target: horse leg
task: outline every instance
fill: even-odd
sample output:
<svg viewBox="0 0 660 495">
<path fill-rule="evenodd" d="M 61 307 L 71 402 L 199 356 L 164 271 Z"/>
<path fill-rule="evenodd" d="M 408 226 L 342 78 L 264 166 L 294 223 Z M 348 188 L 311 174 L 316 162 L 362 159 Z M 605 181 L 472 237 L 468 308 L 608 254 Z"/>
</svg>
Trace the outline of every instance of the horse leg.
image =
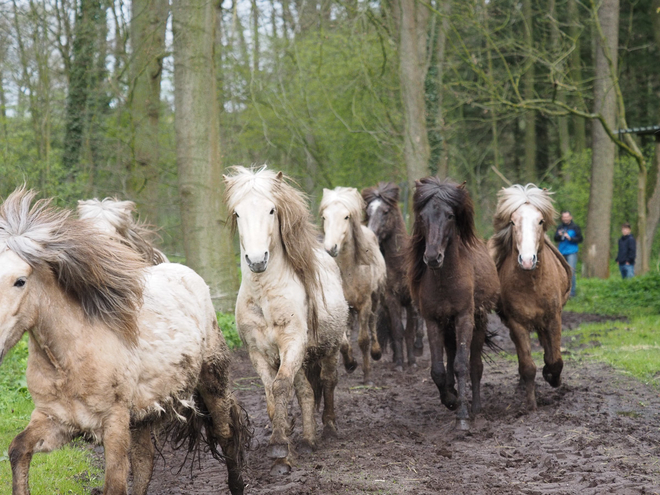
<svg viewBox="0 0 660 495">
<path fill-rule="evenodd" d="M 479 314 L 475 319 L 475 328 L 470 349 L 470 372 L 472 392 L 472 404 L 471 409 L 473 414 L 479 413 L 481 409 L 480 392 L 480 385 L 483 373 L 483 365 L 482 356 L 483 346 L 486 340 L 487 320 L 485 315 Z"/>
<path fill-rule="evenodd" d="M 455 371 L 457 376 L 458 392 L 457 427 L 462 430 L 469 430 L 469 418 L 467 388 L 468 354 L 470 349 L 473 336 L 474 326 L 474 314 L 472 308 L 460 314 L 456 317 L 456 356 L 454 362 Z"/>
<path fill-rule="evenodd" d="M 456 396 L 453 392 L 447 385 L 447 373 L 446 373 L 443 359 L 444 349 L 444 331 L 439 326 L 436 321 L 431 320 L 427 320 L 427 330 L 432 363 L 431 372 L 432 378 L 440 393 L 442 403 L 451 410 L 456 409 L 457 400 Z"/>
<path fill-rule="evenodd" d="M 295 392 L 302 412 L 303 439 L 300 448 L 300 453 L 309 454 L 316 449 L 316 424 L 314 416 L 315 396 L 314 391 L 307 377 L 304 369 L 301 367 L 295 376 L 294 383 Z M 308 365 L 314 368 L 319 367 L 316 362 Z M 320 381 L 320 376 L 315 378 Z M 313 369 L 313 373 L 318 371 Z"/>
<path fill-rule="evenodd" d="M 103 442 L 105 458 L 105 479 L 103 495 L 127 495 L 128 491 L 129 457 L 131 435 L 130 432 L 130 414 L 128 409 L 118 408 L 111 412 L 104 425 L 103 432 Z"/>
<path fill-rule="evenodd" d="M 543 378 L 553 387 L 559 387 L 561 384 L 561 374 L 563 367 L 563 362 L 560 351 L 561 341 L 561 318 L 558 314 L 548 323 L 547 327 L 538 331 L 540 341 L 544 349 L 544 359 Z"/>
<path fill-rule="evenodd" d="M 415 305 L 411 303 L 406 307 L 407 318 L 413 318 L 414 324 L 414 334 L 415 338 L 413 350 L 413 354 L 418 357 L 423 356 L 424 322 L 419 313 Z M 407 327 L 405 332 L 409 332 Z M 409 333 L 413 333 L 412 328 Z"/>
<path fill-rule="evenodd" d="M 535 378 L 537 369 L 531 355 L 531 344 L 530 333 L 526 328 L 516 321 L 510 318 L 503 321 L 509 329 L 510 336 L 516 348 L 518 359 L 520 380 L 525 389 L 527 408 L 533 412 L 537 407 L 535 393 Z"/>
<path fill-rule="evenodd" d="M 352 373 L 357 367 L 357 362 L 354 358 L 352 350 L 351 338 L 353 326 L 354 326 L 357 319 L 355 310 L 351 308 L 349 311 L 349 315 L 345 333 L 341 343 L 340 350 L 345 369 L 348 373 Z"/>
<path fill-rule="evenodd" d="M 368 326 L 370 335 L 371 343 L 370 353 L 373 360 L 378 361 L 382 356 L 382 351 L 377 335 L 377 327 L 378 311 L 380 304 L 380 298 L 374 293 L 372 296 L 372 304 L 369 319 L 369 326 Z"/>
<path fill-rule="evenodd" d="M 323 408 L 322 421 L 324 426 L 323 431 L 323 438 L 334 437 L 337 435 L 336 419 L 334 405 L 334 392 L 338 381 L 337 372 L 337 362 L 334 352 L 321 360 L 321 379 L 323 390 L 324 410 Z"/>
<path fill-rule="evenodd" d="M 132 491 L 133 495 L 146 495 L 147 491 L 152 475 L 154 460 L 154 448 L 151 437 L 151 425 L 141 425 L 131 429 L 130 461 L 133 477 L 133 482 Z"/>
<path fill-rule="evenodd" d="M 386 298 L 386 303 L 390 318 L 392 335 L 391 334 L 393 353 L 393 359 L 397 371 L 403 371 L 403 348 L 404 330 L 402 322 L 401 313 L 402 308 L 399 299 L 392 294 L 388 294 Z"/>
<path fill-rule="evenodd" d="M 71 440 L 71 435 L 66 427 L 53 419 L 40 412 L 35 410 L 27 427 L 18 435 L 14 438 L 9 447 L 8 454 L 12 471 L 12 495 L 29 495 L 29 470 L 32 457 L 35 452 L 49 452 L 58 448 Z"/>
<path fill-rule="evenodd" d="M 416 367 L 416 356 L 418 352 L 415 348 L 415 341 L 417 330 L 417 325 L 418 323 L 417 316 L 413 310 L 413 304 L 406 305 L 406 325 L 404 334 L 405 338 L 407 357 L 408 365 Z"/>
<path fill-rule="evenodd" d="M 456 349 L 456 332 L 454 319 L 450 318 L 447 319 L 444 331 L 444 344 L 447 361 L 447 389 L 452 391 L 455 397 L 457 398 L 458 394 L 455 387 L 456 383 L 455 379 L 456 377 L 455 369 Z"/>
<path fill-rule="evenodd" d="M 370 384 L 370 357 L 369 353 L 370 341 L 369 328 L 371 312 L 371 306 L 370 302 L 365 303 L 359 312 L 359 323 L 358 344 L 361 350 L 363 359 L 363 370 L 364 376 L 362 381 L 366 384 Z"/>
<path fill-rule="evenodd" d="M 243 412 L 230 390 L 226 361 L 210 361 L 202 364 L 199 382 L 198 390 L 211 418 L 210 425 L 206 425 L 207 429 L 212 429 L 212 433 L 207 430 L 207 438 L 215 440 L 220 444 L 228 473 L 228 486 L 232 495 L 242 495 L 245 487 L 242 475 L 243 449 L 245 443 L 249 441 L 249 435 L 247 423 Z"/>
</svg>

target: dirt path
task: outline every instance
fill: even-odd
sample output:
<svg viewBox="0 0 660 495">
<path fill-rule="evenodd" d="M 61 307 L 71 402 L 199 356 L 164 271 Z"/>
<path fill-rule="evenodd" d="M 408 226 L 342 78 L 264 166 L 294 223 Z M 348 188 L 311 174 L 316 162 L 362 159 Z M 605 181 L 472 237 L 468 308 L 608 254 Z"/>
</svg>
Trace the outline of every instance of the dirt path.
<svg viewBox="0 0 660 495">
<path fill-rule="evenodd" d="M 538 412 L 530 414 L 523 409 L 522 396 L 517 393 L 517 364 L 512 344 L 496 318 L 491 327 L 499 332 L 498 340 L 509 356 L 494 356 L 494 362 L 485 366 L 482 390 L 483 413 L 476 418 L 469 434 L 454 431 L 454 414 L 441 405 L 437 390 L 430 377 L 428 347 L 417 369 L 408 369 L 402 374 L 393 371 L 389 356 L 373 367 L 375 387 L 361 387 L 361 369 L 349 376 L 341 369 L 337 397 L 339 438 L 321 442 L 318 452 L 299 458 L 292 474 L 274 479 L 269 474 L 270 461 L 264 453 L 270 431 L 262 387 L 244 352 L 236 352 L 234 378 L 237 395 L 249 413 L 255 432 L 254 446 L 248 457 L 247 494 L 352 494 L 383 493 L 413 495 L 430 494 L 645 494 L 660 493 L 660 392 L 602 364 L 574 360 L 567 342 L 562 386 L 553 390 L 537 373 Z M 181 455 L 167 451 L 156 464 L 149 494 L 198 494 L 227 493 L 225 468 L 211 459 L 202 459 L 202 470 L 186 468 L 177 475 Z M 579 322 L 602 319 L 592 315 L 565 314 L 565 326 L 575 327 Z M 299 437 L 301 424 L 298 405 L 292 408 L 296 421 L 295 442 Z"/>
</svg>

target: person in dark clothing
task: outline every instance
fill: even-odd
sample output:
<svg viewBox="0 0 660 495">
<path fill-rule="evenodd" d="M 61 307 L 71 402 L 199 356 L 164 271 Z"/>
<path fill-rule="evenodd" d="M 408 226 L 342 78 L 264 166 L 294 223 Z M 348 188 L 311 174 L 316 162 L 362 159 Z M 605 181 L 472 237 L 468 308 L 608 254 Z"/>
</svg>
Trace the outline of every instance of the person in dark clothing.
<svg viewBox="0 0 660 495">
<path fill-rule="evenodd" d="M 563 211 L 561 215 L 562 222 L 558 227 L 554 237 L 555 242 L 559 242 L 558 249 L 572 268 L 572 276 L 570 297 L 574 297 L 576 289 L 576 276 L 577 258 L 579 249 L 578 244 L 582 242 L 583 238 L 580 227 L 573 222 L 572 216 L 569 211 Z"/>
<path fill-rule="evenodd" d="M 619 266 L 622 278 L 630 278 L 634 277 L 634 267 L 636 256 L 636 242 L 631 233 L 631 227 L 629 223 L 624 223 L 622 226 L 622 236 L 618 242 L 618 253 L 616 259 Z"/>
</svg>

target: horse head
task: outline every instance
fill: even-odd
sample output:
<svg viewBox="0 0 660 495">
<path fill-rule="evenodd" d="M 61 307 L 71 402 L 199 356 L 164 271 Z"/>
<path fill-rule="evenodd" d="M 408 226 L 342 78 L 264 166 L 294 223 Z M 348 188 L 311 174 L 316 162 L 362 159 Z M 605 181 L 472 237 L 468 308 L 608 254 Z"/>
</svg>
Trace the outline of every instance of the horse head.
<svg viewBox="0 0 660 495">
<path fill-rule="evenodd" d="M 366 204 L 367 225 L 369 229 L 375 233 L 380 242 L 386 240 L 392 233 L 397 231 L 397 223 L 398 217 L 401 217 L 399 207 L 398 209 L 399 189 L 397 184 L 381 182 L 378 186 L 367 188 L 362 191 L 362 196 Z"/>
<path fill-rule="evenodd" d="M 518 253 L 517 261 L 523 270 L 535 270 L 538 260 L 538 253 L 543 245 L 543 238 L 545 230 L 544 225 L 545 221 L 541 212 L 535 207 L 530 204 L 524 204 L 511 215 L 511 226 L 513 230 L 513 242 L 515 243 Z"/>
<path fill-rule="evenodd" d="M 356 240 L 361 239 L 361 225 L 364 208 L 364 202 L 356 188 L 338 187 L 333 190 L 324 189 L 320 209 L 323 224 L 324 236 L 324 248 L 333 258 L 338 256 L 347 240 L 352 238 Z"/>
</svg>

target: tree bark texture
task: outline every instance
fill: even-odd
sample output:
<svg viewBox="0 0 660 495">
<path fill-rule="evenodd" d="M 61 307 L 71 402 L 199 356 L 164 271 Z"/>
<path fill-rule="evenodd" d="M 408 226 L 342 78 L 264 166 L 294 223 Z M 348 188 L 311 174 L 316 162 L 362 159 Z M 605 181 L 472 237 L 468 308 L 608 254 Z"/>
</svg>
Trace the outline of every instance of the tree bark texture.
<svg viewBox="0 0 660 495">
<path fill-rule="evenodd" d="M 609 138 L 600 122 L 594 119 L 592 127 L 592 161 L 590 195 L 587 218 L 584 260 L 585 265 L 584 274 L 588 277 L 608 278 L 609 274 L 611 221 L 615 151 L 615 143 Z M 609 64 L 598 36 L 596 36 L 597 41 L 594 89 L 594 113 L 600 113 L 610 128 L 614 129 L 616 125 L 617 106 L 611 71 Z M 598 11 L 598 17 L 612 59 L 613 67 L 616 74 L 617 60 L 619 15 L 619 0 L 603 0 Z"/>
<path fill-rule="evenodd" d="M 531 0 L 523 0 L 524 32 L 524 39 L 528 57 L 527 66 L 523 76 L 523 96 L 528 101 L 534 99 L 534 86 L 535 72 L 532 54 L 534 48 L 533 25 L 533 12 Z M 525 128 L 524 129 L 524 174 L 526 182 L 536 182 L 536 112 L 533 110 L 527 110 L 524 115 Z"/>
<path fill-rule="evenodd" d="M 222 169 L 220 161 L 218 114 L 214 63 L 215 15 L 213 3 L 193 0 L 173 0 L 172 5 L 173 49 L 174 58 L 176 150 L 183 236 L 187 264 L 199 273 L 210 287 L 216 310 L 231 311 L 234 307 L 238 278 L 237 267 L 230 232 L 224 228 L 226 213 L 221 197 L 222 183 Z"/>
<path fill-rule="evenodd" d="M 446 40 L 449 27 L 449 16 L 451 13 L 451 0 L 438 0 L 437 5 L 438 11 L 445 15 L 438 20 L 438 26 L 436 50 L 437 62 L 437 99 L 438 103 L 437 112 L 437 124 L 440 128 L 441 138 L 442 138 L 440 155 L 437 166 L 437 176 L 445 179 L 448 175 L 448 149 L 444 116 L 443 99 L 444 92 L 443 79 L 445 67 L 446 51 Z"/>
<path fill-rule="evenodd" d="M 429 11 L 423 4 L 414 0 L 398 0 L 400 16 L 399 23 L 399 70 L 404 116 L 404 157 L 410 191 L 414 190 L 414 181 L 430 174 L 430 147 L 427 133 L 424 83 L 427 70 L 427 42 Z"/>
<path fill-rule="evenodd" d="M 580 49 L 581 44 L 579 37 L 582 29 L 580 21 L 580 12 L 578 6 L 579 0 L 568 0 L 568 31 L 569 37 L 575 41 L 575 47 L 570 56 L 569 62 L 571 79 L 576 86 L 581 90 L 582 80 L 582 73 Z M 584 117 L 572 116 L 574 151 L 579 154 L 586 149 L 586 138 L 585 121 Z M 579 97 L 574 97 L 573 105 L 580 107 L 582 102 Z"/>
<path fill-rule="evenodd" d="M 561 116 L 557 118 L 558 157 L 562 163 L 567 159 L 570 152 L 570 143 L 568 121 L 568 116 Z M 550 0 L 548 4 L 548 9 L 550 13 L 551 23 L 551 46 L 554 53 L 558 53 L 561 33 L 559 27 L 558 15 L 556 7 L 556 0 Z M 561 103 L 566 103 L 566 93 L 558 87 L 556 99 Z"/>
<path fill-rule="evenodd" d="M 131 63 L 131 71 L 132 91 L 130 95 L 131 114 L 133 129 L 133 156 L 128 183 L 128 195 L 138 204 L 141 215 L 153 224 L 158 224 L 159 192 L 159 123 L 162 65 L 165 49 L 165 35 L 169 4 L 167 0 L 132 0 L 131 37 L 132 52 Z"/>
</svg>

